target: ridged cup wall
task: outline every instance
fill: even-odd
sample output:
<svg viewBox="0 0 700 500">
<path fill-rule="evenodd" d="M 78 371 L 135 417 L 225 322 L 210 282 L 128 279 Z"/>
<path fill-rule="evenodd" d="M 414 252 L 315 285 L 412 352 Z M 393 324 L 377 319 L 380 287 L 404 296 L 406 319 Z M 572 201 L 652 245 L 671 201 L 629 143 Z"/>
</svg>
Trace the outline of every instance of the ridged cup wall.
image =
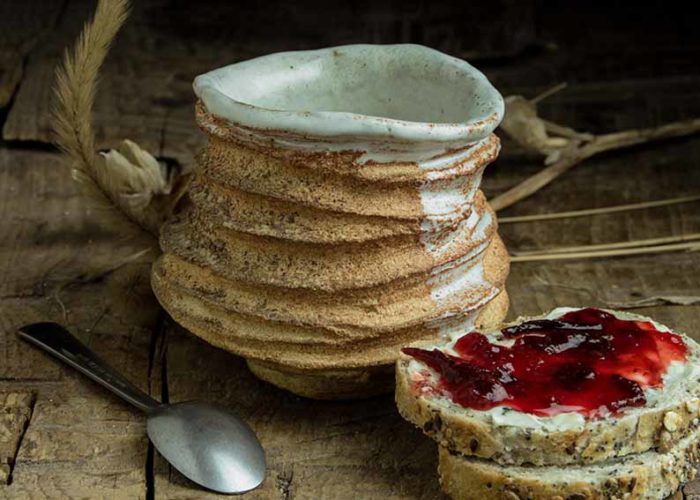
<svg viewBox="0 0 700 500">
<path fill-rule="evenodd" d="M 208 137 L 185 208 L 162 229 L 161 243 L 164 253 L 153 267 L 153 286 L 158 299 L 178 323 L 212 344 L 245 357 L 256 376 L 303 396 L 329 399 L 367 396 L 392 390 L 393 364 L 401 347 L 413 341 L 451 335 L 477 326 L 498 324 L 507 312 L 508 300 L 504 287 L 509 265 L 507 252 L 496 231 L 496 217 L 478 189 L 484 168 L 498 155 L 499 141 L 492 132 L 503 115 L 503 99 L 480 73 L 465 62 L 424 47 L 412 45 L 379 46 L 359 45 L 319 50 L 276 54 L 229 66 L 196 78 L 197 122 Z"/>
</svg>

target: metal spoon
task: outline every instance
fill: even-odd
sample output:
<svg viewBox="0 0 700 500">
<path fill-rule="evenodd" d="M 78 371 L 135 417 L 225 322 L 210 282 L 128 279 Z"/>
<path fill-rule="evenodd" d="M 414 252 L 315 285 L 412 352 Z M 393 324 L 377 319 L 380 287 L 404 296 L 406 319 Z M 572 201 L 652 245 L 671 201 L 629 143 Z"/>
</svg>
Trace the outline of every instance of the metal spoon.
<svg viewBox="0 0 700 500">
<path fill-rule="evenodd" d="M 174 404 L 161 404 L 133 385 L 110 367 L 62 326 L 55 323 L 44 322 L 22 326 L 18 332 L 21 337 L 49 352 L 143 411 L 147 414 L 147 434 L 162 456 L 186 477 L 207 488 L 222 493 L 240 493 L 248 491 L 260 485 L 264 479 L 266 467 L 264 452 L 260 443 L 251 428 L 237 416 L 225 408 L 201 402 L 186 402 Z"/>
</svg>

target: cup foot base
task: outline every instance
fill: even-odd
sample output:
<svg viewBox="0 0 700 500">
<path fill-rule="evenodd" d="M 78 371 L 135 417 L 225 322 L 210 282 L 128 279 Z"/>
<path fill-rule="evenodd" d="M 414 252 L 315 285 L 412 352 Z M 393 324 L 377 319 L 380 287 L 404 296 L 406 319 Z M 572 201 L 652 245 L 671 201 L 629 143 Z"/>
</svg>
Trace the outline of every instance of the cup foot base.
<svg viewBox="0 0 700 500">
<path fill-rule="evenodd" d="M 247 359 L 246 361 L 251 372 L 260 379 L 297 395 L 313 399 L 328 400 L 360 399 L 393 392 L 394 387 L 394 365 L 382 365 L 374 367 L 334 370 L 301 370 L 279 364 Z"/>
</svg>

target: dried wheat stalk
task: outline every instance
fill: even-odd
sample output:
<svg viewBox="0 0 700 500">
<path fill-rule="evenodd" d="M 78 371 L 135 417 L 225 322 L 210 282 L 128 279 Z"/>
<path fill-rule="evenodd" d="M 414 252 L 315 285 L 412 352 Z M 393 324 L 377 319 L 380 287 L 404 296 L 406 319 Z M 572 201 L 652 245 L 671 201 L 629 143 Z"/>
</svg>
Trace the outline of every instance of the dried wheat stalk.
<svg viewBox="0 0 700 500">
<path fill-rule="evenodd" d="M 568 170 L 586 159 L 603 152 L 623 148 L 654 141 L 694 134 L 700 132 L 700 119 L 676 122 L 657 127 L 638 129 L 599 135 L 578 132 L 572 129 L 543 120 L 538 116 L 535 104 L 542 96 L 532 100 L 528 100 L 521 96 L 508 96 L 506 100 L 506 113 L 501 128 L 512 138 L 527 149 L 538 152 L 545 156 L 545 168 L 516 186 L 490 200 L 490 204 L 496 211 L 504 209 L 533 194 Z M 543 96 L 551 95 L 552 92 L 546 92 Z M 560 90 L 560 86 L 552 90 Z"/>
<path fill-rule="evenodd" d="M 72 175 L 82 186 L 94 207 L 101 212 L 103 223 L 128 237 L 143 237 L 144 230 L 156 235 L 160 226 L 184 192 L 185 182 L 162 165 L 151 155 L 130 141 L 124 141 L 118 149 L 98 156 L 95 150 L 95 140 L 92 125 L 92 111 L 95 99 L 99 70 L 105 59 L 111 43 L 128 16 L 128 0 L 99 0 L 93 19 L 87 22 L 74 47 L 66 51 L 63 61 L 56 71 L 55 102 L 52 115 L 56 143 L 72 162 Z"/>
<path fill-rule="evenodd" d="M 97 168 L 98 157 L 95 150 L 94 132 L 92 126 L 92 113 L 99 70 L 107 54 L 110 44 L 128 16 L 128 3 L 123 0 L 117 0 L 110 2 L 99 1 L 93 20 L 87 22 L 73 48 L 66 50 L 62 64 L 56 69 L 55 100 L 52 112 L 54 134 L 57 145 L 68 157 L 72 164 L 74 178 L 80 183 L 95 207 L 99 209 L 105 223 L 129 234 L 141 235 L 140 229 L 127 221 L 116 211 L 109 192 L 99 180 L 101 176 Z"/>
<path fill-rule="evenodd" d="M 564 253 L 570 253 L 593 252 L 609 250 L 646 247 L 665 245 L 673 243 L 689 242 L 700 240 L 700 233 L 692 233 L 673 236 L 628 241 L 609 243 L 562 247 L 551 249 L 534 250 L 524 251 L 513 251 L 513 255 L 521 256 L 538 255 L 550 255 Z"/>
<path fill-rule="evenodd" d="M 607 305 L 616 309 L 624 309 L 650 307 L 661 305 L 673 305 L 684 306 L 700 304 L 700 296 L 676 295 L 661 295 L 657 296 L 646 297 L 629 301 L 607 301 Z"/>
<path fill-rule="evenodd" d="M 627 211 L 646 209 L 700 201 L 700 195 L 691 195 L 680 197 L 628 204 L 618 205 L 598 208 L 559 212 L 529 215 L 504 217 L 498 217 L 499 224 L 508 223 L 534 222 L 538 221 L 580 217 L 613 213 Z"/>
<path fill-rule="evenodd" d="M 696 251 L 700 250 L 700 242 L 684 242 L 678 243 L 639 247 L 633 247 L 598 250 L 588 250 L 572 252 L 554 252 L 526 255 L 515 255 L 511 256 L 511 262 L 524 262 L 543 261 L 564 260 L 626 256 L 683 251 Z"/>
</svg>

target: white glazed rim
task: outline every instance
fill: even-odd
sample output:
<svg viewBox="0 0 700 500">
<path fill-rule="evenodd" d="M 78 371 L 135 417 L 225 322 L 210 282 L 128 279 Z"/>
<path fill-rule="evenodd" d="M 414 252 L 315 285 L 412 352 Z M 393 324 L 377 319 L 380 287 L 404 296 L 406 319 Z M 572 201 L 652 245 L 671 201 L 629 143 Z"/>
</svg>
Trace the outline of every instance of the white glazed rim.
<svg viewBox="0 0 700 500">
<path fill-rule="evenodd" d="M 296 135 L 323 137 L 340 137 L 347 136 L 404 142 L 424 141 L 434 143 L 469 143 L 485 138 L 498 126 L 504 115 L 504 103 L 501 95 L 481 72 L 465 61 L 424 46 L 412 44 L 382 45 L 355 44 L 314 50 L 294 51 L 271 54 L 216 69 L 196 77 L 193 85 L 195 93 L 202 101 L 207 111 L 218 117 L 240 126 L 261 130 L 280 131 Z M 428 58 L 448 64 L 471 79 L 488 104 L 487 111 L 458 123 L 428 122 L 410 121 L 349 112 L 329 111 L 293 111 L 267 108 L 242 102 L 219 90 L 218 80 L 233 68 L 243 69 L 281 57 L 308 56 L 324 57 L 334 50 L 357 51 L 381 51 L 401 48 L 424 52 Z"/>
</svg>

